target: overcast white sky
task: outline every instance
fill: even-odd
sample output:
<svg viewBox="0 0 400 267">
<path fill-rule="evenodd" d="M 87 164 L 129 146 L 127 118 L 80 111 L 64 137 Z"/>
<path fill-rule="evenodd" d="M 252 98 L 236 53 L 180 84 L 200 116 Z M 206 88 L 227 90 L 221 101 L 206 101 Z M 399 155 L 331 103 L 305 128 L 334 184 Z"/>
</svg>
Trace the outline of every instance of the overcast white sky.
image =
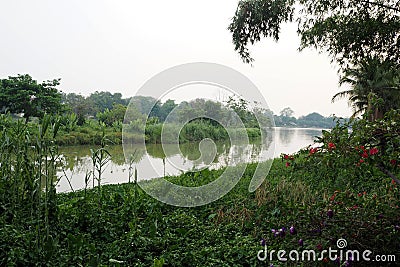
<svg viewBox="0 0 400 267">
<path fill-rule="evenodd" d="M 256 61 L 252 67 L 243 63 L 233 48 L 230 33 L 227 28 L 236 9 L 237 0 L 205 0 L 201 1 L 181 0 L 158 0 L 148 1 L 126 0 L 66 0 L 62 1 L 46 0 L 18 0 L 1 2 L 0 31 L 0 77 L 4 78 L 18 74 L 28 73 L 39 81 L 56 78 L 62 78 L 60 89 L 67 93 L 73 92 L 88 95 L 92 92 L 104 90 L 112 92 L 121 92 L 125 97 L 134 96 L 137 90 L 154 75 L 176 65 L 193 62 L 211 62 L 226 65 L 239 71 L 251 79 L 259 88 L 272 110 L 276 113 L 289 105 L 295 112 L 295 116 L 305 115 L 315 111 L 327 116 L 333 114 L 340 116 L 350 116 L 351 112 L 345 99 L 332 105 L 330 99 L 339 89 L 337 72 L 327 56 L 312 50 L 297 52 L 299 42 L 295 25 L 288 25 L 284 27 L 280 41 L 276 43 L 271 40 L 264 40 L 251 48 L 252 54 Z"/>
</svg>

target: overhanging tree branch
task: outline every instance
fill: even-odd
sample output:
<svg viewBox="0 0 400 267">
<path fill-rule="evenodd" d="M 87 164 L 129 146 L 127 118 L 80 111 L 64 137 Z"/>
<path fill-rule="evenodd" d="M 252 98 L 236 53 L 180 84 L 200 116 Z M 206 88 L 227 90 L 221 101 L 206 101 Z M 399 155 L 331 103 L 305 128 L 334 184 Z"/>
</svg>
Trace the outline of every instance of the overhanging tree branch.
<svg viewBox="0 0 400 267">
<path fill-rule="evenodd" d="M 366 0 L 360 0 L 360 2 L 367 3 L 369 4 L 378 6 L 384 8 L 396 11 L 396 12 L 400 12 L 400 9 L 396 8 L 397 7 L 392 7 L 384 4 L 370 1 Z"/>
<path fill-rule="evenodd" d="M 391 178 L 398 184 L 400 185 L 400 181 L 396 176 L 386 169 L 381 165 L 376 165 L 378 169 L 387 175 Z"/>
</svg>

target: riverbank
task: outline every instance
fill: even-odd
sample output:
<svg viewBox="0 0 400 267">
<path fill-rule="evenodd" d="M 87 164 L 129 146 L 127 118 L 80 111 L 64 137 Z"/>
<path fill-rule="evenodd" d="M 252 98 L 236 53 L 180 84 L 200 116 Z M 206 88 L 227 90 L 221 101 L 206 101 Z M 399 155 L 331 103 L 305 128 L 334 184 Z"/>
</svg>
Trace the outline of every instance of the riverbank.
<svg viewBox="0 0 400 267">
<path fill-rule="evenodd" d="M 0 265 L 30 265 L 34 264 L 58 266 L 99 266 L 162 266 L 154 264 L 161 261 L 167 266 L 263 266 L 267 263 L 257 260 L 257 253 L 264 248 L 259 244 L 262 239 L 268 246 L 268 250 L 314 249 L 318 254 L 322 249 L 335 248 L 337 239 L 346 238 L 349 248 L 362 250 L 369 249 L 375 253 L 399 255 L 398 209 L 399 199 L 398 188 L 389 180 L 376 174 L 367 187 L 350 185 L 338 188 L 339 181 L 326 181 L 313 177 L 312 171 L 291 169 L 280 159 L 276 159 L 266 180 L 254 193 L 248 193 L 248 186 L 257 164 L 249 164 L 243 177 L 232 191 L 218 201 L 197 208 L 178 208 L 161 203 L 149 196 L 134 184 L 109 185 L 85 191 L 57 194 L 55 209 L 50 217 L 49 238 L 40 255 L 31 252 L 36 242 L 36 231 L 32 231 L 32 222 L 23 218 L 9 218 L 1 216 L 2 228 Z M 197 186 L 209 183 L 220 175 L 224 170 L 204 171 L 167 178 L 178 185 Z M 326 266 L 325 259 L 319 263 L 311 262 L 313 266 L 321 265 Z M 272 263 L 279 265 L 276 257 Z"/>
</svg>

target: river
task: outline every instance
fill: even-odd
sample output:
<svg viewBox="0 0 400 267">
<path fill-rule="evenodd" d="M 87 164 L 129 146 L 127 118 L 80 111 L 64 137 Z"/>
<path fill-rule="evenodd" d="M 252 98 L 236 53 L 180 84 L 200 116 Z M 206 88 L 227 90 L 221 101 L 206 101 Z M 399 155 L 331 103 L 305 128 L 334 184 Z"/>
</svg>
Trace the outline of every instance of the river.
<svg viewBox="0 0 400 267">
<path fill-rule="evenodd" d="M 321 136 L 322 129 L 288 128 L 275 127 L 274 142 L 264 146 L 256 143 L 234 147 L 230 147 L 228 143 L 217 143 L 214 149 L 209 149 L 206 145 L 204 151 L 209 152 L 201 154 L 197 144 L 183 144 L 178 147 L 171 145 L 149 144 L 145 147 L 138 145 L 133 145 L 130 147 L 135 155 L 130 165 L 126 162 L 123 149 L 121 145 L 114 145 L 106 147 L 111 156 L 110 161 L 104 167 L 101 180 L 103 184 L 108 184 L 125 183 L 129 181 L 129 166 L 136 168 L 139 179 L 149 179 L 166 175 L 177 175 L 190 170 L 196 170 L 204 168 L 217 169 L 233 162 L 251 162 L 265 160 L 274 157 L 278 157 L 282 153 L 289 154 L 297 151 L 312 144 L 316 136 Z M 57 184 L 57 192 L 64 192 L 72 191 L 71 186 L 75 191 L 85 187 L 85 176 L 93 170 L 93 166 L 91 156 L 91 149 L 96 149 L 96 146 L 72 146 L 70 147 L 61 147 L 59 151 L 61 155 L 61 166 L 57 174 L 60 179 Z M 91 179 L 88 184 L 89 189 L 93 184 Z"/>
</svg>

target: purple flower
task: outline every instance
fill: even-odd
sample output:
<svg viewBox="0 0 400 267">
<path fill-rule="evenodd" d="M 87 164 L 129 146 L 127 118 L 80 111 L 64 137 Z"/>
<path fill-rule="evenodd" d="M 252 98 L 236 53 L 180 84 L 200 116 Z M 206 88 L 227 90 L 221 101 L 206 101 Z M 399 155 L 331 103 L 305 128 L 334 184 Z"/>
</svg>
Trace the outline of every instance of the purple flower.
<svg viewBox="0 0 400 267">
<path fill-rule="evenodd" d="M 344 266 L 347 266 L 345 267 L 350 266 L 350 262 L 349 261 L 346 261 L 344 262 Z"/>
<path fill-rule="evenodd" d="M 286 228 L 284 227 L 280 229 L 279 232 L 279 236 L 284 237 L 286 233 L 285 230 L 286 232 Z"/>
<path fill-rule="evenodd" d="M 334 210 L 329 209 L 327 212 L 327 216 L 328 218 L 332 218 L 334 214 L 333 211 Z"/>
<path fill-rule="evenodd" d="M 303 239 L 299 239 L 298 244 L 301 246 L 305 245 L 304 244 Z"/>
<path fill-rule="evenodd" d="M 340 265 L 340 259 L 338 256 L 334 261 L 334 263 Z"/>
<path fill-rule="evenodd" d="M 280 230 L 271 229 L 271 231 L 274 235 L 274 237 L 278 236 L 280 234 L 279 231 Z"/>
<path fill-rule="evenodd" d="M 289 230 L 290 234 L 294 235 L 294 234 L 298 233 L 297 232 L 294 226 L 291 226 Z"/>
<path fill-rule="evenodd" d="M 261 246 L 265 246 L 266 245 L 266 241 L 263 237 L 260 242 Z"/>
</svg>

